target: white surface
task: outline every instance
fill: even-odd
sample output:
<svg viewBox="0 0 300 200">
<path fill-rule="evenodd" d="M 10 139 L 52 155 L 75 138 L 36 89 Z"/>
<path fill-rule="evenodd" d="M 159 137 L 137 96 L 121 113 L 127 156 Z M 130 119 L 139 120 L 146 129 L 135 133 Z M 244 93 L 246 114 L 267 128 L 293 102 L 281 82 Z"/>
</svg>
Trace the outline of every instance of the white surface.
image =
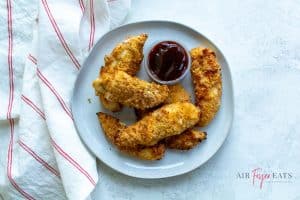
<svg viewBox="0 0 300 200">
<path fill-rule="evenodd" d="M 240 200 L 266 199 L 274 200 L 279 199 L 300 200 L 300 176 L 300 106 L 300 57 L 299 53 L 300 45 L 300 2 L 295 0 L 268 0 L 264 1 L 256 0 L 241 0 L 215 1 L 191 0 L 190 1 L 172 0 L 159 1 L 133 0 L 131 12 L 126 22 L 159 19 L 178 21 L 192 27 L 208 36 L 222 51 L 228 60 L 232 71 L 235 95 L 235 118 L 231 132 L 225 143 L 213 158 L 201 167 L 185 175 L 159 180 L 145 180 L 133 178 L 117 173 L 99 162 L 99 184 L 93 195 L 102 200 L 120 199 L 124 200 L 155 199 L 221 199 Z M 238 172 L 249 171 L 259 166 L 265 170 L 278 171 L 290 171 L 293 175 L 292 181 L 285 183 L 265 183 L 262 189 L 252 185 L 251 180 L 240 180 L 236 177 Z"/>
<path fill-rule="evenodd" d="M 189 28 L 182 25 L 170 22 L 158 21 L 150 21 L 152 22 L 135 23 L 118 28 L 104 35 L 97 43 L 83 65 L 75 85 L 74 94 L 71 104 L 72 106 L 72 111 L 78 132 L 83 140 L 91 150 L 99 159 L 112 168 L 124 174 L 135 177 L 151 179 L 169 177 L 185 173 L 190 171 L 196 168 L 213 156 L 223 143 L 227 136 L 232 123 L 233 113 L 233 98 L 231 77 L 228 65 L 224 57 L 218 49 L 203 36 Z M 130 35 L 134 35 L 146 32 L 149 35 L 144 47 L 148 49 L 151 44 L 155 41 L 171 40 L 181 42 L 188 50 L 200 45 L 211 48 L 216 54 L 219 62 L 222 67 L 223 91 L 221 107 L 215 118 L 208 126 L 200 129 L 208 132 L 208 139 L 196 148 L 189 151 L 183 151 L 167 150 L 164 158 L 158 161 L 144 161 L 136 159 L 121 153 L 112 145 L 107 141 L 98 120 L 96 116 L 96 112 L 103 112 L 112 114 L 127 124 L 131 124 L 137 121 L 133 109 L 125 109 L 120 112 L 114 114 L 103 108 L 91 85 L 94 79 L 98 77 L 99 67 L 104 65 L 104 57 L 111 52 L 114 47 Z M 190 94 L 193 94 L 193 89 L 190 72 L 181 83 L 188 90 Z M 142 66 L 137 76 L 145 80 L 150 80 L 146 72 L 145 67 Z"/>
</svg>

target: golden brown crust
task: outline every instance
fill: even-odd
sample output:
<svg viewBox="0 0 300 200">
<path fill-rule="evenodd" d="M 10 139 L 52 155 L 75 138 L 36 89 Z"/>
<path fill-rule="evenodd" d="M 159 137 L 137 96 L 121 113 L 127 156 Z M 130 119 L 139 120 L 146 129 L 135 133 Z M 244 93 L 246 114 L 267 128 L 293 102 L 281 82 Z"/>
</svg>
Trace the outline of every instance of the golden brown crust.
<svg viewBox="0 0 300 200">
<path fill-rule="evenodd" d="M 128 37 L 126 40 L 121 43 L 118 44 L 113 50 L 110 55 L 105 56 L 105 68 L 124 71 L 130 75 L 135 76 L 138 71 L 139 71 L 141 62 L 142 62 L 143 56 L 143 47 L 146 40 L 148 38 L 147 34 L 140 34 L 140 35 Z"/>
<path fill-rule="evenodd" d="M 209 123 L 214 117 L 219 109 L 221 101 L 222 87 L 221 68 L 217 61 L 215 53 L 211 50 L 207 48 L 202 48 L 198 47 L 191 50 L 191 56 L 192 60 L 191 73 L 193 81 L 195 93 L 196 105 L 201 109 L 200 119 L 198 125 L 201 126 L 205 126 L 209 124 Z"/>
<path fill-rule="evenodd" d="M 190 103 L 184 102 L 179 102 L 177 103 L 169 104 L 162 107 L 146 116 L 139 121 L 132 125 L 121 131 L 116 140 L 119 146 L 134 147 L 139 145 L 150 146 L 155 145 L 159 141 L 165 138 L 173 135 L 177 135 L 181 133 L 185 130 L 193 126 L 197 123 L 199 119 L 199 115 L 200 111 L 197 107 Z"/>
<path fill-rule="evenodd" d="M 121 152 L 125 153 L 144 160 L 157 160 L 161 159 L 164 155 L 165 151 L 165 147 L 164 144 L 157 144 L 153 146 L 149 147 L 144 147 L 140 146 L 136 148 L 128 148 L 120 146 L 119 147 L 116 143 L 116 137 L 117 139 L 119 133 L 126 128 L 126 125 L 120 122 L 119 119 L 113 117 L 107 114 L 99 112 L 97 115 L 100 123 L 102 127 L 103 131 L 107 138 L 111 143 L 117 145 L 117 147 Z"/>
<path fill-rule="evenodd" d="M 93 83 L 93 85 L 96 91 L 96 94 L 103 94 L 105 99 L 113 102 L 117 102 L 123 105 L 135 108 L 141 109 L 145 109 L 157 106 L 158 105 L 165 101 L 169 94 L 169 90 L 167 86 L 154 83 L 150 83 L 137 78 L 138 77 L 133 77 L 122 71 L 117 71 L 110 73 L 108 73 L 101 71 L 101 78 L 97 78 Z"/>
<path fill-rule="evenodd" d="M 170 92 L 168 97 L 164 103 L 164 104 L 168 104 L 178 102 L 190 102 L 190 95 L 184 88 L 181 84 L 176 84 L 174 85 L 169 85 L 168 87 Z"/>
<path fill-rule="evenodd" d="M 189 93 L 187 92 L 181 84 L 176 84 L 174 85 L 168 85 L 169 91 L 169 95 L 167 99 L 165 100 L 163 104 L 169 104 L 179 102 L 191 102 Z M 135 112 L 137 119 L 138 120 L 142 118 L 151 112 L 152 112 L 162 106 L 163 105 L 157 105 L 159 106 L 148 109 L 145 110 L 135 109 Z"/>
<path fill-rule="evenodd" d="M 165 143 L 168 148 L 170 148 L 182 150 L 187 150 L 193 148 L 203 140 L 206 138 L 206 133 L 199 131 L 190 129 L 186 129 L 183 133 L 166 138 Z M 163 103 L 167 104 L 179 102 L 191 102 L 190 96 L 188 92 L 186 91 L 182 85 L 178 84 L 170 86 L 168 86 L 170 91 L 170 93 L 168 99 Z M 144 117 L 150 113 L 157 109 L 158 108 L 150 108 L 152 109 L 142 110 L 135 109 L 135 112 L 138 120 L 142 119 Z"/>
<path fill-rule="evenodd" d="M 141 119 L 147 115 L 155 110 L 156 110 L 161 107 L 161 105 L 157 105 L 159 106 L 143 110 L 139 109 L 134 109 L 136 117 L 136 119 L 137 121 Z"/>
<path fill-rule="evenodd" d="M 132 149 L 128 148 L 122 149 L 120 150 L 132 156 L 136 157 L 140 159 L 147 160 L 159 160 L 164 156 L 165 150 L 165 146 L 163 143 L 159 143 L 155 145 L 150 147 L 139 147 L 136 149 Z"/>
<path fill-rule="evenodd" d="M 100 94 L 99 97 L 99 99 L 103 106 L 107 109 L 113 112 L 117 112 L 121 110 L 122 108 L 121 104 L 114 102 L 109 101 L 106 99 L 105 99 L 103 94 Z"/>
<path fill-rule="evenodd" d="M 168 148 L 184 150 L 188 150 L 193 148 L 202 141 L 205 140 L 207 135 L 206 132 L 204 132 L 196 130 L 189 129 L 178 135 L 172 136 L 165 139 L 165 143 Z"/>
<path fill-rule="evenodd" d="M 111 143 L 115 144 L 115 140 L 120 131 L 124 130 L 127 126 L 123 123 L 120 122 L 120 120 L 107 114 L 101 112 L 97 112 L 99 113 L 96 113 L 99 121 L 102 127 L 104 133 L 107 138 Z"/>
<path fill-rule="evenodd" d="M 105 59 L 105 65 L 103 71 L 120 70 L 125 72 L 133 76 L 139 71 L 140 67 L 143 57 L 143 47 L 145 42 L 147 38 L 147 34 L 140 34 L 140 35 L 128 37 L 126 40 L 116 46 L 113 50 L 110 55 L 105 56 L 104 61 Z M 110 100 L 105 99 L 103 94 L 96 94 L 100 96 L 100 100 L 105 108 L 113 112 L 120 111 L 122 107 L 119 103 L 108 101 Z"/>
</svg>

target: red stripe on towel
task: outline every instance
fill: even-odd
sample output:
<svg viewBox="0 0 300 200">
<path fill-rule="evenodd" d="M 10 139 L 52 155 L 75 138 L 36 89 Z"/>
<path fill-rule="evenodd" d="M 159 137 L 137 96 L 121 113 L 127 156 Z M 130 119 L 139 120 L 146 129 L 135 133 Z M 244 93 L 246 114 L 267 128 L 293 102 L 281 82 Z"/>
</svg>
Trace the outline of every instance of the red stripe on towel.
<svg viewBox="0 0 300 200">
<path fill-rule="evenodd" d="M 45 116 L 44 112 L 40 109 L 29 99 L 25 96 L 23 95 L 21 95 L 21 99 L 27 104 L 41 116 L 44 120 L 46 119 Z"/>
<path fill-rule="evenodd" d="M 95 28 L 95 24 L 94 9 L 94 1 L 92 0 L 90 0 L 90 30 L 89 45 L 89 50 L 93 47 L 94 43 Z"/>
<path fill-rule="evenodd" d="M 77 69 L 79 70 L 81 66 L 76 58 L 73 54 L 66 42 L 55 20 L 51 12 L 47 2 L 46 0 L 42 0 L 42 3 L 50 21 L 62 45 Z"/>
<path fill-rule="evenodd" d="M 79 0 L 80 7 L 82 11 L 83 13 L 85 9 L 84 5 L 83 0 Z"/>
<path fill-rule="evenodd" d="M 34 200 L 34 198 L 26 192 L 17 184 L 13 178 L 12 173 L 13 150 L 14 134 L 14 119 L 11 118 L 12 107 L 14 98 L 14 82 L 13 63 L 12 59 L 13 41 L 12 20 L 12 4 L 11 0 L 7 0 L 6 2 L 7 6 L 7 14 L 8 36 L 8 55 L 7 62 L 8 60 L 9 82 L 9 99 L 7 111 L 7 119 L 9 120 L 10 128 L 10 136 L 7 157 L 7 176 L 10 182 L 15 189 L 27 199 L 32 200 Z"/>
<path fill-rule="evenodd" d="M 39 156 L 30 148 L 24 143 L 23 142 L 19 140 L 18 143 L 23 149 L 27 152 L 37 161 L 41 164 L 52 173 L 56 176 L 59 177 L 60 177 L 60 176 L 59 172 L 44 160 Z"/>
<path fill-rule="evenodd" d="M 95 187 L 96 183 L 88 172 L 82 168 L 79 164 L 60 147 L 59 147 L 55 141 L 51 138 L 51 143 L 52 143 L 54 148 L 67 160 L 75 167 L 84 175 L 86 176 L 91 183 L 92 183 Z"/>
<path fill-rule="evenodd" d="M 68 107 L 63 99 L 53 86 L 49 81 L 41 72 L 37 67 L 37 75 L 40 79 L 51 91 L 56 97 L 62 107 L 68 116 L 73 120 L 73 117 L 71 111 Z"/>
</svg>

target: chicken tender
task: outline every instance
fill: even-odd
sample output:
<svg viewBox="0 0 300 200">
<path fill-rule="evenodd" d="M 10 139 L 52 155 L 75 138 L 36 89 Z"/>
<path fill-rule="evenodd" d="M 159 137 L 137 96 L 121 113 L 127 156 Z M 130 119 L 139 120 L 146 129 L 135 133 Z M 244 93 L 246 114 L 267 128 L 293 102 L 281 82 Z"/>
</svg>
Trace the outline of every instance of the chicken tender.
<svg viewBox="0 0 300 200">
<path fill-rule="evenodd" d="M 187 150 L 193 148 L 205 139 L 206 139 L 206 133 L 201 131 L 191 129 L 187 129 L 182 133 L 178 135 L 172 136 L 165 139 L 165 143 L 168 148 L 183 150 Z M 170 92 L 168 99 L 163 103 L 167 104 L 179 102 L 191 102 L 190 96 L 188 92 L 186 91 L 182 85 L 178 84 L 169 86 L 168 85 Z M 150 108 L 152 109 L 142 110 L 135 110 L 136 115 L 139 120 L 151 112 L 158 108 Z"/>
<path fill-rule="evenodd" d="M 174 84 L 176 85 L 172 85 L 168 86 L 170 92 L 168 97 L 164 103 L 167 104 L 178 102 L 190 102 L 191 100 L 189 93 L 185 90 L 183 86 L 179 84 Z"/>
<path fill-rule="evenodd" d="M 180 134 L 187 129 L 195 125 L 199 121 L 200 111 L 197 107 L 190 103 L 186 102 L 179 102 L 177 103 L 169 104 L 162 107 L 154 111 L 143 118 L 141 120 L 121 131 L 116 139 L 116 141 L 119 146 L 134 147 L 141 145 L 147 146 L 151 146 L 157 144 L 161 140 L 167 137 Z"/>
<path fill-rule="evenodd" d="M 153 146 L 147 147 L 145 147 L 141 146 L 136 149 L 121 149 L 121 151 L 123 151 L 128 154 L 132 156 L 136 157 L 143 160 L 160 160 L 164 156 L 165 152 L 166 149 L 164 144 L 163 143 L 159 143 Z"/>
<path fill-rule="evenodd" d="M 130 75 L 135 76 L 139 70 L 143 57 L 143 47 L 145 42 L 147 38 L 147 34 L 141 34 L 137 36 L 132 36 L 116 46 L 113 50 L 110 55 L 105 56 L 104 61 L 105 59 L 105 66 L 103 67 L 105 71 L 118 70 L 124 71 Z M 114 112 L 120 111 L 122 107 L 119 103 L 113 102 L 110 101 L 104 98 L 103 94 L 100 94 L 100 102 L 101 100 L 103 106 L 107 109 Z"/>
<path fill-rule="evenodd" d="M 122 147 L 117 145 L 117 147 L 120 151 L 138 158 L 145 160 L 157 160 L 161 159 L 164 155 L 165 151 L 165 147 L 164 144 L 156 144 L 156 145 L 149 147 L 144 147 L 140 146 L 136 148 L 124 148 Z M 120 122 L 118 119 L 104 113 L 99 112 L 97 115 L 100 123 L 103 129 L 103 131 L 107 138 L 111 143 L 116 145 L 116 139 L 119 133 L 126 128 L 125 124 Z"/>
<path fill-rule="evenodd" d="M 165 139 L 165 143 L 168 148 L 184 150 L 188 150 L 191 149 L 197 145 L 204 140 L 205 140 L 207 135 L 206 132 L 195 130 L 189 129 L 178 135 L 172 136 Z"/>
<path fill-rule="evenodd" d="M 135 76 L 138 71 L 139 71 L 141 62 L 142 62 L 143 58 L 143 48 L 144 44 L 148 37 L 147 34 L 140 34 L 140 35 L 128 37 L 129 38 L 116 46 L 113 50 L 110 55 L 105 56 L 104 61 L 105 59 L 105 68 L 109 68 L 110 69 L 123 71 L 127 73 L 132 76 Z"/>
<path fill-rule="evenodd" d="M 192 59 L 191 72 L 192 79 L 193 81 L 195 94 L 196 104 L 201 110 L 200 119 L 198 125 L 201 126 L 205 126 L 209 124 L 209 123 L 214 117 L 219 109 L 221 100 L 222 91 L 222 87 L 221 68 L 217 61 L 215 53 L 211 50 L 207 48 L 202 48 L 198 47 L 191 50 L 190 54 Z"/>
<path fill-rule="evenodd" d="M 104 107 L 105 108 L 113 112 L 117 112 L 121 110 L 122 109 L 122 105 L 116 102 L 112 102 L 107 100 L 108 99 L 105 99 L 103 94 L 100 94 L 99 97 L 100 102 L 101 102 Z"/>
<path fill-rule="evenodd" d="M 150 83 L 137 78 L 138 77 L 133 77 L 122 71 L 119 70 L 112 73 L 106 73 L 101 71 L 101 77 L 96 79 L 93 83 L 93 85 L 96 91 L 96 95 L 103 94 L 105 99 L 110 101 L 115 102 L 131 107 L 141 109 L 145 109 L 157 106 L 163 102 L 167 99 L 169 94 L 169 90 L 167 86 L 154 83 Z"/>
<path fill-rule="evenodd" d="M 167 104 L 179 102 L 191 102 L 189 93 L 185 90 L 183 86 L 179 84 L 175 84 L 177 85 L 170 85 L 168 86 L 169 90 L 169 95 L 167 99 L 165 100 L 163 104 Z M 160 104 L 159 106 L 144 110 L 136 109 L 135 108 L 135 113 L 137 117 L 137 121 L 138 120 L 142 118 L 151 112 L 162 106 Z"/>
</svg>

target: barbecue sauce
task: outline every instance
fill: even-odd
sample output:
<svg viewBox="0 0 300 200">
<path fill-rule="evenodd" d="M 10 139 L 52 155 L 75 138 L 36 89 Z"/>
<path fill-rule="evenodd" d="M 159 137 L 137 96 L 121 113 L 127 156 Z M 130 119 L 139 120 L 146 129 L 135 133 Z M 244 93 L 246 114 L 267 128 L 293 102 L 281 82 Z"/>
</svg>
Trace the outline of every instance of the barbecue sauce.
<svg viewBox="0 0 300 200">
<path fill-rule="evenodd" d="M 187 53 L 183 47 L 179 44 L 173 41 L 164 41 L 155 45 L 151 50 L 148 56 L 148 63 L 151 73 L 159 79 L 163 81 L 169 81 L 178 79 L 181 75 L 183 75 L 188 66 L 188 62 L 189 62 Z"/>
</svg>

